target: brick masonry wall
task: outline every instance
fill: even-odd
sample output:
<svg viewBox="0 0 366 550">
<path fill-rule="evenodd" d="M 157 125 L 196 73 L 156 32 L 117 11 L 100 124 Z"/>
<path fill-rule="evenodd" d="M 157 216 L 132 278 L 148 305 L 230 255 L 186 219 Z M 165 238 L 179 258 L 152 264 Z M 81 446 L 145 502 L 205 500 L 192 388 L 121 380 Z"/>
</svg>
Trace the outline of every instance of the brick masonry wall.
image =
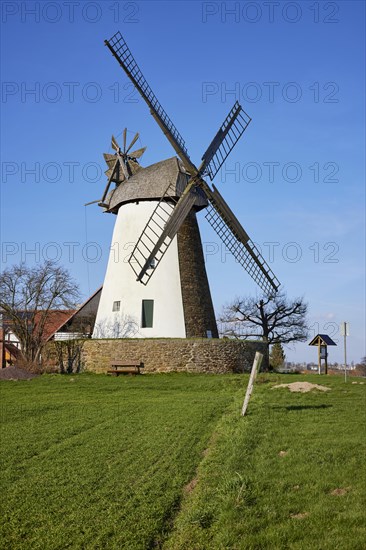
<svg viewBox="0 0 366 550">
<path fill-rule="evenodd" d="M 218 334 L 214 310 L 211 297 L 206 271 L 200 234 L 195 212 L 192 210 L 179 231 L 178 236 L 178 251 L 185 325 L 187 338 L 205 338 L 209 329 L 213 338 L 218 338 Z"/>
<path fill-rule="evenodd" d="M 252 365 L 256 351 L 264 352 L 266 346 L 261 342 L 244 341 L 225 339 L 94 339 L 85 341 L 82 352 L 82 360 L 85 370 L 98 373 L 105 373 L 110 367 L 111 360 L 132 361 L 142 361 L 145 367 L 143 372 L 171 372 L 176 371 L 202 373 L 214 373 L 219 374 L 224 373 L 249 371 Z"/>
</svg>

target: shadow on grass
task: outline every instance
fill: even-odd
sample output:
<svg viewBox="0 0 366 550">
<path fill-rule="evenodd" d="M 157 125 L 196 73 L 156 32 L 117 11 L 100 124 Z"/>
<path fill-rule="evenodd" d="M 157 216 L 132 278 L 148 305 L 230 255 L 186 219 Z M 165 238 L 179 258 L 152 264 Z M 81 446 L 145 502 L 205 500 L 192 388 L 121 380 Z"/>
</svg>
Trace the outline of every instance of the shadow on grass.
<svg viewBox="0 0 366 550">
<path fill-rule="evenodd" d="M 292 405 L 284 407 L 287 410 L 315 410 L 332 408 L 334 406 L 332 405 L 326 404 L 322 404 L 320 405 Z"/>
<path fill-rule="evenodd" d="M 312 405 L 308 405 L 304 404 L 303 405 L 299 404 L 300 405 L 282 405 L 284 406 L 279 405 L 271 406 L 271 411 L 278 414 L 283 414 L 284 410 L 289 412 L 294 411 L 320 411 L 328 409 L 333 407 L 333 405 L 329 404 Z"/>
</svg>

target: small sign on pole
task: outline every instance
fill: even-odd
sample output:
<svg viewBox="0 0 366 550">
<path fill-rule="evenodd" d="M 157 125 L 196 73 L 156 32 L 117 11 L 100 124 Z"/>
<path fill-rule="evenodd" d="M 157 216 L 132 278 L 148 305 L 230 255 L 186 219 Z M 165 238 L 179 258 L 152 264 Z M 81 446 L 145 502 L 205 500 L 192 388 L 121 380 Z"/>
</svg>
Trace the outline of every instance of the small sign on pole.
<svg viewBox="0 0 366 550">
<path fill-rule="evenodd" d="M 347 322 L 342 322 L 340 325 L 340 329 L 342 337 L 343 336 L 348 336 L 350 335 L 349 330 L 349 323 Z"/>
</svg>

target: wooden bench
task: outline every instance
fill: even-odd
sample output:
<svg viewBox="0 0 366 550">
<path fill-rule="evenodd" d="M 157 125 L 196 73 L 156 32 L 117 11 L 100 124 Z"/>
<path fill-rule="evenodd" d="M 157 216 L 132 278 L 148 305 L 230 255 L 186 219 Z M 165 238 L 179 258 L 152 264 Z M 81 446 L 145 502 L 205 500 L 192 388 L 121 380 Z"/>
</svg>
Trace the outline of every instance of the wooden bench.
<svg viewBox="0 0 366 550">
<path fill-rule="evenodd" d="M 111 368 L 106 373 L 111 374 L 117 376 L 120 374 L 141 374 L 140 369 L 144 368 L 144 364 L 142 362 L 132 361 L 127 361 L 111 360 L 110 364 Z"/>
</svg>

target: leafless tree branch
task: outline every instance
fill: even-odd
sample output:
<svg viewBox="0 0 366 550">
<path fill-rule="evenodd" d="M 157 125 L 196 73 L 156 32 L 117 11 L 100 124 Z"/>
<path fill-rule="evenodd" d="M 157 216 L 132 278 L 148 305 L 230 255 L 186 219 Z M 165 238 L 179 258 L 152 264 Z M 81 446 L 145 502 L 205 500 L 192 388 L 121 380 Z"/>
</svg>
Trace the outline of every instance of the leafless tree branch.
<svg viewBox="0 0 366 550">
<path fill-rule="evenodd" d="M 21 350 L 25 360 L 33 364 L 38 362 L 42 350 L 45 344 L 44 332 L 46 324 L 51 320 L 55 310 L 73 309 L 79 298 L 79 291 L 78 286 L 66 269 L 51 261 L 47 261 L 42 264 L 32 267 L 26 266 L 24 263 L 7 268 L 0 274 L 0 307 L 3 312 L 5 319 L 20 342 Z"/>
<path fill-rule="evenodd" d="M 303 298 L 297 298 L 293 300 L 289 300 L 284 292 L 280 292 L 273 296 L 264 296 L 259 299 L 252 297 L 235 298 L 232 303 L 225 307 L 219 319 L 220 333 L 224 336 L 245 339 L 254 337 L 266 342 L 268 346 L 275 343 L 287 344 L 293 342 L 306 340 L 308 336 L 308 329 L 306 316 L 308 307 Z"/>
</svg>

